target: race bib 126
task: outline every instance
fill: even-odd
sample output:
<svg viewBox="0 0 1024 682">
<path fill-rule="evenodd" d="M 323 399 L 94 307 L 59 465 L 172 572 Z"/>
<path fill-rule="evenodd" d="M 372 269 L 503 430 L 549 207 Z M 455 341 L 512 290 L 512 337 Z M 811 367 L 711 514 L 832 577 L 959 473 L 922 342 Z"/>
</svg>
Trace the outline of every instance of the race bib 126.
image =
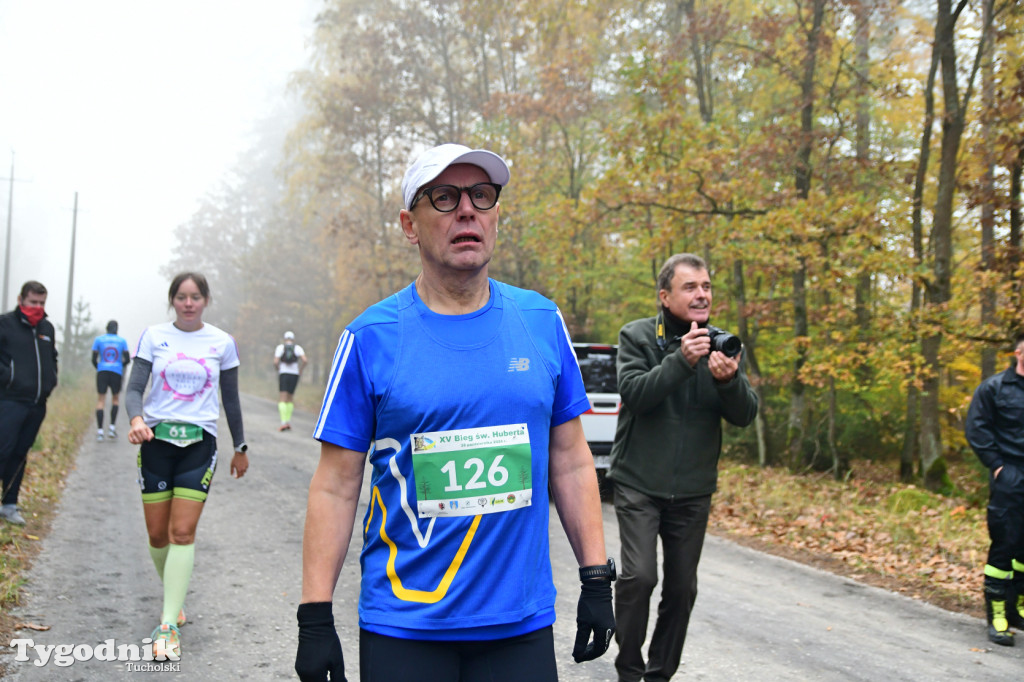
<svg viewBox="0 0 1024 682">
<path fill-rule="evenodd" d="M 420 517 L 448 516 L 464 516 L 508 511 L 530 505 L 532 498 L 532 457 L 527 424 L 513 424 L 500 426 L 411 434 L 413 468 L 416 485 L 417 509 Z"/>
</svg>

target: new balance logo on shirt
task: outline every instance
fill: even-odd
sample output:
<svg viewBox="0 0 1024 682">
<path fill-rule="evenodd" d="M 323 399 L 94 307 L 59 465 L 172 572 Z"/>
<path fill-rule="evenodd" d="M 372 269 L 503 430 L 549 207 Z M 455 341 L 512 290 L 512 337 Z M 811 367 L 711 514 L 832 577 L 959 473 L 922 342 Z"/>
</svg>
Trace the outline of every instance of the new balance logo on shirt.
<svg viewBox="0 0 1024 682">
<path fill-rule="evenodd" d="M 529 358 L 511 358 L 509 365 L 508 372 L 521 372 L 529 370 L 530 360 Z"/>
</svg>

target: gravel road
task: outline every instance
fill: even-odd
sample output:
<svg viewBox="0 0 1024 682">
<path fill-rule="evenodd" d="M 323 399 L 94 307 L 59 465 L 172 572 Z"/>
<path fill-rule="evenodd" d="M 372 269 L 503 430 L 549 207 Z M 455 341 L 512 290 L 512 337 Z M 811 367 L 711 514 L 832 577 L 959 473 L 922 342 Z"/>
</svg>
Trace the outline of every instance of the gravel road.
<svg viewBox="0 0 1024 682">
<path fill-rule="evenodd" d="M 1006 649 L 987 643 L 983 622 L 736 545 L 720 538 L 708 537 L 700 568 L 700 591 L 678 680 L 840 681 L 855 680 L 1012 680 L 1024 676 L 1024 648 Z M 277 433 L 276 402 L 243 395 L 247 437 L 251 447 L 251 469 L 241 481 L 230 478 L 226 461 L 220 467 L 197 534 L 196 563 L 186 608 L 190 621 L 182 630 L 184 656 L 176 671 L 129 669 L 127 663 L 94 658 L 59 667 L 55 655 L 43 666 L 37 651 L 23 644 L 26 661 L 18 661 L 16 645 L 0 649 L 12 680 L 124 681 L 154 674 L 176 680 L 294 680 L 295 608 L 300 594 L 301 538 L 307 487 L 318 457 L 318 445 L 311 438 L 313 415 L 296 413 L 292 432 Z M 50 628 L 44 631 L 21 629 L 17 635 L 38 645 L 77 645 L 83 655 L 111 639 L 115 645 L 139 644 L 157 622 L 161 600 L 159 583 L 148 554 L 135 468 L 135 449 L 123 436 L 117 442 L 87 442 L 81 449 L 52 529 L 28 577 L 23 605 L 14 611 L 19 621 Z M 614 681 L 613 648 L 602 659 L 578 666 L 570 660 L 578 585 L 575 562 L 553 511 L 551 532 L 554 570 L 560 594 L 555 632 L 561 681 Z M 344 649 L 348 679 L 358 680 L 356 600 L 358 591 L 358 533 L 335 593 L 335 612 Z M 618 558 L 618 532 L 613 508 L 605 504 L 604 522 L 609 553 Z M 230 449 L 227 427 L 221 426 L 221 446 Z"/>
</svg>

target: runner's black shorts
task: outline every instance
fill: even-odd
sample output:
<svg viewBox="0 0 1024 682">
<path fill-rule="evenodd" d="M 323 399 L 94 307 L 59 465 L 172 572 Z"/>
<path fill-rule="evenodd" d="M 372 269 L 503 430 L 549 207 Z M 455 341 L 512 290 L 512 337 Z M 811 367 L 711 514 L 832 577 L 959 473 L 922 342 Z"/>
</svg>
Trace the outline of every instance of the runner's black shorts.
<svg viewBox="0 0 1024 682">
<path fill-rule="evenodd" d="M 281 373 L 279 376 L 279 391 L 294 394 L 299 380 L 299 374 Z"/>
<path fill-rule="evenodd" d="M 122 384 L 122 375 L 116 372 L 110 371 L 98 371 L 96 375 L 96 381 L 97 393 L 104 396 L 108 387 L 113 395 L 117 395 L 121 392 Z"/>
<path fill-rule="evenodd" d="M 217 462 L 216 437 L 204 430 L 202 441 L 183 447 L 164 441 L 155 439 L 142 443 L 137 457 L 139 482 L 144 503 L 163 502 L 174 497 L 204 502 L 207 497 Z"/>
<path fill-rule="evenodd" d="M 529 633 L 504 639 L 476 641 L 444 641 L 399 639 L 360 629 L 359 654 L 361 680 L 416 680 L 420 682 L 449 682 L 455 680 L 486 680 L 490 682 L 558 682 L 552 627 L 548 626 Z"/>
</svg>

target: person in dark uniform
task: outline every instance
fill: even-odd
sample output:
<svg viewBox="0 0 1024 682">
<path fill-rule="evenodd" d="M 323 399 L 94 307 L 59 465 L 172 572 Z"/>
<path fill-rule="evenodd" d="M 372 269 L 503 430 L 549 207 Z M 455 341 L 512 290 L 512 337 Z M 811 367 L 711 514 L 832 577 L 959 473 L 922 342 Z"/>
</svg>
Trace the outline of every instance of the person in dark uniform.
<svg viewBox="0 0 1024 682">
<path fill-rule="evenodd" d="M 1014 637 L 1010 627 L 1024 629 L 1024 332 L 1015 337 L 1015 361 L 1008 369 L 984 380 L 976 389 L 969 408 L 965 428 L 966 438 L 978 457 L 989 470 L 990 497 L 987 512 L 987 523 L 991 542 L 984 571 L 984 590 L 989 640 L 1002 646 L 1014 646 Z"/>
</svg>

